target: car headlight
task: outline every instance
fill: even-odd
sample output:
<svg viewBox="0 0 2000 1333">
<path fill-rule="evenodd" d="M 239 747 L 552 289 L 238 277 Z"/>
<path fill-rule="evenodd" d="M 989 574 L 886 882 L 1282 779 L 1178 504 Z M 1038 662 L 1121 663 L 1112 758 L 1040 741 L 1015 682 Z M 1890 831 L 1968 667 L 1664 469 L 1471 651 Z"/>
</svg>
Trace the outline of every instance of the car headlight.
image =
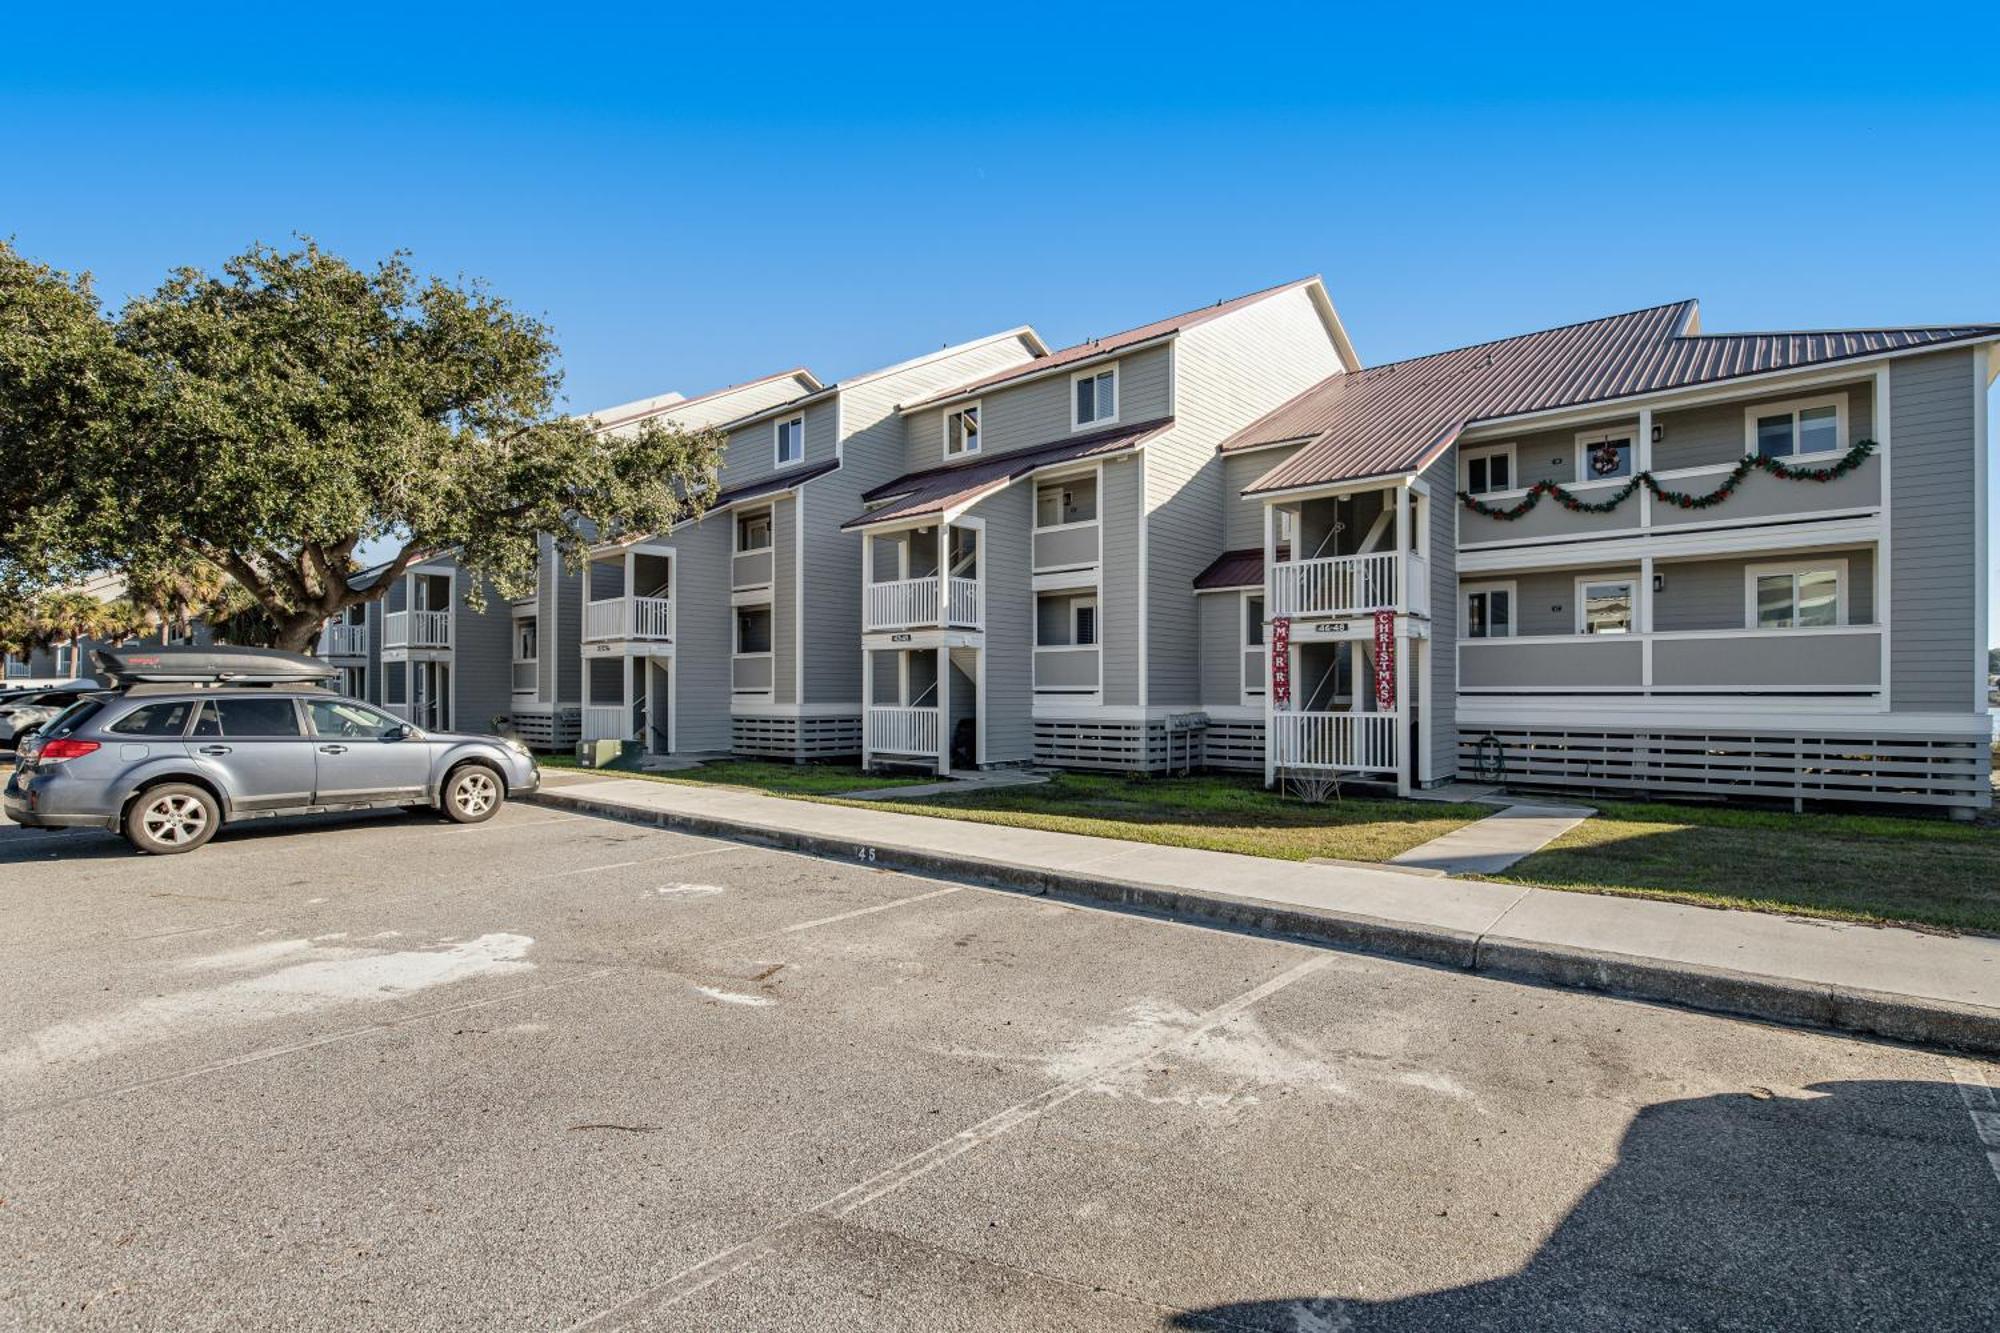
<svg viewBox="0 0 2000 1333">
<path fill-rule="evenodd" d="M 503 738 L 503 744 L 508 748 L 522 757 L 532 759 L 532 752 L 524 743 L 514 738 Z"/>
</svg>

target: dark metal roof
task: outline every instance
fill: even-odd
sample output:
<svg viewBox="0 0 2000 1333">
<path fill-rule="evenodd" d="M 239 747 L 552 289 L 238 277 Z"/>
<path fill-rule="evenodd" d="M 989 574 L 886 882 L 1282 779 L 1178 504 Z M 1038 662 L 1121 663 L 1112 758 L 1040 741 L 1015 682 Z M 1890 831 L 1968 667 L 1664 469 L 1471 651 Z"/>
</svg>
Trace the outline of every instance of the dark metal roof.
<svg viewBox="0 0 2000 1333">
<path fill-rule="evenodd" d="M 901 406 L 906 412 L 934 403 L 962 398 L 979 390 L 1147 343 L 1215 319 L 1256 302 L 1318 281 L 1315 275 L 1251 293 L 1114 334 L 1063 348 L 979 379 Z"/>
<path fill-rule="evenodd" d="M 1050 445 L 951 464 L 907 474 L 863 494 L 864 501 L 886 500 L 890 502 L 848 520 L 842 528 L 855 528 L 943 513 L 1041 468 L 1129 450 L 1175 423 L 1172 416 L 1141 423 L 1093 432 Z"/>
<path fill-rule="evenodd" d="M 1194 578 L 1193 585 L 1197 590 L 1229 589 L 1247 587 L 1262 587 L 1264 580 L 1264 554 L 1262 548 L 1245 548 L 1224 552 Z M 1281 545 L 1278 552 L 1280 560 L 1287 557 L 1287 548 Z"/>
<path fill-rule="evenodd" d="M 1685 301 L 1331 376 L 1224 441 L 1224 453 L 1289 442 L 1305 445 L 1245 490 L 1249 494 L 1414 472 L 1426 466 L 1466 428 L 1482 421 L 1973 339 L 2000 338 L 2000 325 L 1700 335 L 1696 302 Z"/>
<path fill-rule="evenodd" d="M 709 506 L 711 512 L 746 500 L 791 489 L 838 469 L 842 465 L 838 459 L 831 459 L 805 468 L 787 469 L 768 477 L 729 488 L 719 492 Z"/>
</svg>

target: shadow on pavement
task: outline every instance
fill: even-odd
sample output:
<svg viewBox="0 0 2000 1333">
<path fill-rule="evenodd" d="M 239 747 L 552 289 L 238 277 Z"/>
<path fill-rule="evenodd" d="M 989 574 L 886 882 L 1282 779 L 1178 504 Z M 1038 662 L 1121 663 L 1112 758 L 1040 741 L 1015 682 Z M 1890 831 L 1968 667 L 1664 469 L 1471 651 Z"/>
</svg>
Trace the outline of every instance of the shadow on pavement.
<svg viewBox="0 0 2000 1333">
<path fill-rule="evenodd" d="M 44 864 L 81 861 L 135 859 L 141 856 L 117 833 L 94 828 L 30 829 L 0 819 L 0 866 L 22 863 Z M 234 844 L 373 823 L 435 824 L 443 828 L 445 821 L 435 813 L 378 810 L 342 812 L 248 820 L 226 825 L 206 847 L 221 848 Z M 187 855 L 199 858 L 205 847 Z"/>
<path fill-rule="evenodd" d="M 1955 1086 L 1947 1082 L 1849 1081 L 1816 1084 L 1803 1099 L 1731 1094 L 1660 1103 L 1641 1110 L 1621 1142 L 1619 1158 L 1521 1270 L 1508 1276 L 1400 1299 L 1373 1301 L 1314 1296 L 1232 1303 L 1176 1316 L 1171 1327 L 1207 1330 L 1472 1330 L 1857 1329 L 1992 1330 L 2000 1327 L 2000 1185 Z"/>
</svg>

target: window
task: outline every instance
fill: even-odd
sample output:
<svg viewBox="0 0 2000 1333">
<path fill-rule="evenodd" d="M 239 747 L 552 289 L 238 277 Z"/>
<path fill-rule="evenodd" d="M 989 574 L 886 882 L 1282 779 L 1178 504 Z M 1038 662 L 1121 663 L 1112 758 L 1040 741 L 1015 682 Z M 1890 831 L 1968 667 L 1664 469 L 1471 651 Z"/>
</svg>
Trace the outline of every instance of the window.
<svg viewBox="0 0 2000 1333">
<path fill-rule="evenodd" d="M 1611 579 L 1577 579 L 1577 632 L 1581 634 L 1620 634 L 1633 632 L 1636 627 L 1636 577 L 1622 577 Z"/>
<path fill-rule="evenodd" d="M 775 463 L 780 467 L 791 465 L 803 461 L 805 454 L 804 431 L 804 417 L 802 415 L 775 422 Z"/>
<path fill-rule="evenodd" d="M 739 552 L 766 550 L 772 546 L 772 516 L 769 510 L 740 516 L 737 523 L 737 548 Z"/>
<path fill-rule="evenodd" d="M 1117 366 L 1083 372 L 1073 377 L 1073 429 L 1092 424 L 1117 422 L 1118 418 Z"/>
<path fill-rule="evenodd" d="M 772 614 L 769 605 L 738 608 L 736 619 L 736 653 L 740 655 L 772 652 Z"/>
<path fill-rule="evenodd" d="M 944 422 L 945 435 L 944 452 L 947 457 L 979 452 L 980 446 L 980 404 L 974 403 L 947 413 Z"/>
<path fill-rule="evenodd" d="M 116 734 L 163 737 L 178 737 L 182 735 L 194 706 L 190 700 L 149 704 L 133 710 L 109 725 L 107 730 Z"/>
<path fill-rule="evenodd" d="M 1254 647 L 1263 645 L 1265 641 L 1264 633 L 1265 627 L 1264 600 L 1263 596 L 1246 596 L 1244 616 L 1244 642 L 1246 647 Z"/>
<path fill-rule="evenodd" d="M 1515 631 L 1512 605 L 1516 590 L 1512 583 L 1469 585 L 1464 589 L 1464 611 L 1461 638 L 1484 638 L 1511 637 Z"/>
<path fill-rule="evenodd" d="M 1576 437 L 1577 481 L 1584 482 L 1625 478 L 1634 475 L 1634 436 L 1630 430 L 1582 432 Z"/>
<path fill-rule="evenodd" d="M 1834 454 L 1846 447 L 1846 394 L 1821 397 L 1746 408 L 1746 452 L 1773 459 Z"/>
<path fill-rule="evenodd" d="M 1036 526 L 1043 528 L 1073 523 L 1096 521 L 1096 483 L 1092 477 L 1078 477 L 1071 480 L 1043 485 L 1036 491 Z"/>
<path fill-rule="evenodd" d="M 1080 598 L 1071 602 L 1072 644 L 1079 646 L 1088 646 L 1097 644 L 1096 627 L 1097 604 L 1094 598 Z"/>
<path fill-rule="evenodd" d="M 1515 445 L 1510 443 L 1478 449 L 1469 449 L 1461 451 L 1461 486 L 1468 494 L 1478 495 L 1505 491 L 1514 488 Z"/>
<path fill-rule="evenodd" d="M 514 622 L 514 662 L 530 662 L 538 659 L 538 620 L 533 617 L 521 617 Z"/>
<path fill-rule="evenodd" d="M 1746 624 L 1758 629 L 1834 626 L 1847 624 L 1845 561 L 1824 561 L 1790 566 L 1757 565 L 1746 568 Z"/>
<path fill-rule="evenodd" d="M 293 701 L 288 698 L 235 697 L 204 702 L 195 730 L 197 736 L 222 736 L 238 738 L 274 737 L 298 737 L 303 734 Z"/>
<path fill-rule="evenodd" d="M 352 700 L 318 700 L 308 703 L 308 710 L 316 736 L 358 739 L 380 739 L 403 725 L 398 719 Z"/>
</svg>

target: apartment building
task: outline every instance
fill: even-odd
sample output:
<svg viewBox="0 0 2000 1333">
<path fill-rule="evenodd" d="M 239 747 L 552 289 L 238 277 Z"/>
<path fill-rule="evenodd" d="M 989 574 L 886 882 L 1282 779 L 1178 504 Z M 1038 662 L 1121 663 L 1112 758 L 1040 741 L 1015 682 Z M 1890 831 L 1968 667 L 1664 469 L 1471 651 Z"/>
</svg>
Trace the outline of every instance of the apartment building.
<svg viewBox="0 0 2000 1333">
<path fill-rule="evenodd" d="M 1307 278 L 1028 359 L 957 386 L 905 401 L 896 415 L 904 467 L 864 490 L 841 528 L 861 538 L 847 575 L 863 592 L 859 629 L 861 692 L 868 702 L 862 744 L 864 763 L 918 764 L 937 770 L 1034 762 L 1122 770 L 1158 770 L 1174 750 L 1200 764 L 1199 723 L 1206 722 L 1220 750 L 1243 742 L 1262 711 L 1238 701 L 1202 718 L 1195 579 L 1222 547 L 1225 506 L 1223 439 L 1312 385 L 1355 368 L 1353 352 L 1320 279 Z"/>
<path fill-rule="evenodd" d="M 1206 574 L 1202 642 L 1206 700 L 1223 703 L 1262 692 L 1265 776 L 1320 771 L 1392 779 L 1404 791 L 1461 776 L 1603 791 L 1925 803 L 1965 812 L 1990 803 L 1986 694 L 1988 398 L 2000 325 L 1705 335 L 1691 300 L 1328 378 L 1221 444 L 1232 495 L 1228 550 Z"/>
<path fill-rule="evenodd" d="M 853 756 L 862 749 L 859 565 L 861 538 L 841 528 L 841 519 L 860 508 L 862 493 L 903 471 L 906 456 L 897 405 L 975 380 L 1047 352 L 1032 329 L 1012 329 L 830 385 L 800 377 L 775 401 L 745 403 L 740 395 L 708 404 L 720 422 L 691 422 L 683 405 L 662 414 L 682 424 L 715 424 L 727 437 L 717 496 L 705 512 L 669 531 L 606 544 L 591 552 L 582 632 L 584 737 L 638 741 L 648 753 L 683 755 L 746 754 L 795 759 Z"/>
</svg>

